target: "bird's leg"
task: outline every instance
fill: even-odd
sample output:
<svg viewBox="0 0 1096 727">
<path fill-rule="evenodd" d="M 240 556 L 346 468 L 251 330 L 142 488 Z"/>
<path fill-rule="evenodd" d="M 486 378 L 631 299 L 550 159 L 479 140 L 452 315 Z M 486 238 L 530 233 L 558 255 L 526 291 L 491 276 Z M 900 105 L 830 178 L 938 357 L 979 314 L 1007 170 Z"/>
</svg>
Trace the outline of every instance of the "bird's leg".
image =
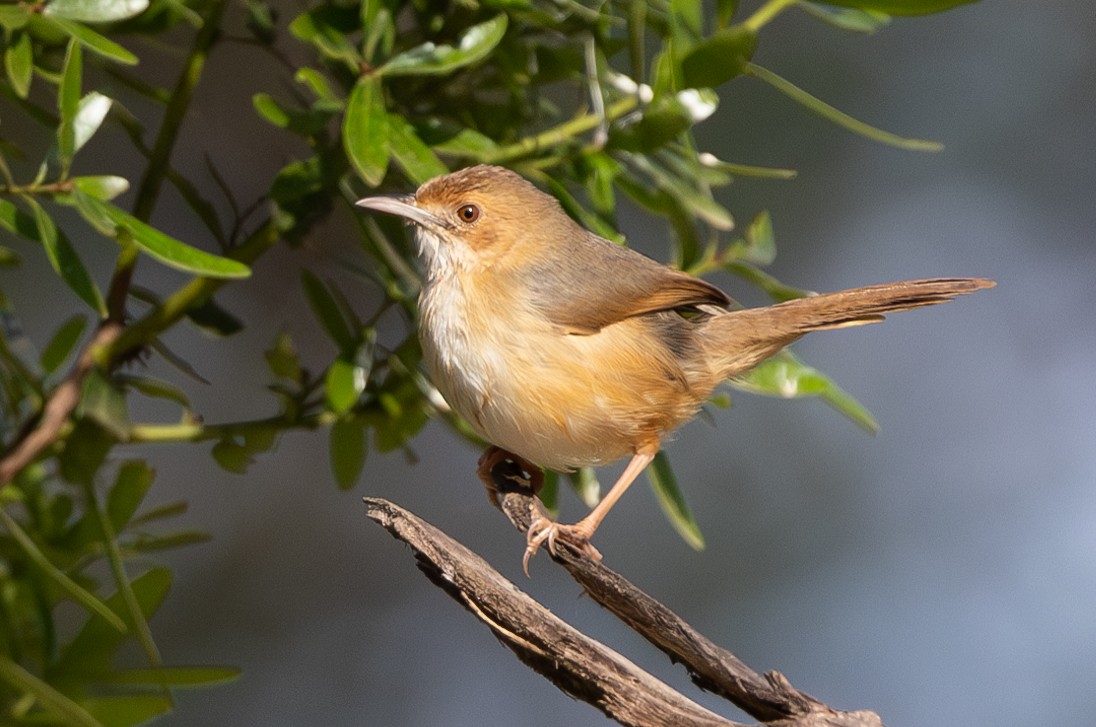
<svg viewBox="0 0 1096 727">
<path fill-rule="evenodd" d="M 637 477 L 641 474 L 654 458 L 658 450 L 657 440 L 652 444 L 645 445 L 638 449 L 619 478 L 606 495 L 588 515 L 577 523 L 570 525 L 561 524 L 544 517 L 535 518 L 527 533 L 527 546 L 523 559 L 523 568 L 528 576 L 528 560 L 534 555 L 541 545 L 547 542 L 550 552 L 555 555 L 557 542 L 565 542 L 594 560 L 601 560 L 601 554 L 588 542 L 610 510 Z"/>
<path fill-rule="evenodd" d="M 543 484 L 543 471 L 537 466 L 522 457 L 493 445 L 485 450 L 478 461 L 477 474 L 486 487 L 488 498 L 494 506 L 499 507 L 497 476 L 504 477 L 515 477 L 526 479 L 534 494 L 539 494 Z M 495 468 L 508 461 L 514 465 L 510 472 L 495 472 Z M 523 477 L 527 474 L 528 478 Z"/>
</svg>

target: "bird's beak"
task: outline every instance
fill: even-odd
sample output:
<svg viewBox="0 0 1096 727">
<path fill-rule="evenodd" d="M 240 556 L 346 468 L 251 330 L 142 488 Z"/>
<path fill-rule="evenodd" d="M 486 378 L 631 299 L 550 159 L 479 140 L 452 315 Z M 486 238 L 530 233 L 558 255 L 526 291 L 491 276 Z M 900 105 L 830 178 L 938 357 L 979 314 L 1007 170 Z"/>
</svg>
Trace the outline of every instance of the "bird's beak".
<svg viewBox="0 0 1096 727">
<path fill-rule="evenodd" d="M 358 206 L 399 216 L 410 222 L 432 229 L 446 228 L 444 222 L 429 212 L 417 206 L 414 197 L 410 195 L 382 195 L 363 198 L 355 202 Z"/>
</svg>

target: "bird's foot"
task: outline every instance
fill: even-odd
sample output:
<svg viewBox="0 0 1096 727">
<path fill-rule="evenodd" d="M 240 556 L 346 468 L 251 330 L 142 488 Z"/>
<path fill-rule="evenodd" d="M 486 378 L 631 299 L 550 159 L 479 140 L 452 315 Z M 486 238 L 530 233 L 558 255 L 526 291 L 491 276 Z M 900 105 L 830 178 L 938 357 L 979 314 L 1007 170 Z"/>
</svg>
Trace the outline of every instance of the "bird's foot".
<svg viewBox="0 0 1096 727">
<path fill-rule="evenodd" d="M 594 529 L 581 522 L 570 525 L 560 523 L 538 514 L 534 519 L 527 533 L 527 545 L 523 558 L 523 571 L 529 576 L 528 565 L 529 561 L 541 546 L 546 543 L 551 554 L 557 556 L 559 543 L 564 544 L 576 552 L 589 558 L 594 561 L 599 561 L 603 558 L 600 553 L 590 542 Z"/>
</svg>

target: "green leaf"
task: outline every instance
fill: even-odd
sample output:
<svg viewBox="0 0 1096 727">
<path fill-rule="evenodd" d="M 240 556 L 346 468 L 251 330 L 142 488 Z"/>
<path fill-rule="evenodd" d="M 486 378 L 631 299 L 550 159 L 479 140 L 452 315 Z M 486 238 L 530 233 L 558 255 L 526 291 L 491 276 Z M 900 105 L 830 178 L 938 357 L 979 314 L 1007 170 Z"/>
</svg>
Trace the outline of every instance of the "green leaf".
<svg viewBox="0 0 1096 727">
<path fill-rule="evenodd" d="M 4 509 L 0 507 L 0 522 L 31 561 L 43 575 L 52 581 L 75 601 L 85 607 L 90 613 L 95 614 L 106 621 L 116 633 L 123 633 L 127 631 L 125 624 L 109 606 L 74 581 L 63 571 L 53 564 L 32 539 Z"/>
<path fill-rule="evenodd" d="M 12 88 L 20 98 L 26 98 L 32 81 L 34 62 L 32 44 L 30 35 L 24 32 L 16 32 L 13 40 L 5 50 L 4 59 L 7 75 Z"/>
<path fill-rule="evenodd" d="M 91 51 L 117 62 L 129 65 L 136 65 L 139 59 L 133 53 L 102 35 L 79 23 L 57 16 L 47 16 L 38 14 L 30 20 L 32 28 L 40 27 L 47 32 L 60 32 L 74 39 L 84 47 Z"/>
<path fill-rule="evenodd" d="M 419 185 L 432 178 L 446 174 L 449 170 L 434 153 L 418 136 L 413 126 L 402 117 L 403 116 L 389 116 L 389 141 L 392 158 L 403 170 L 408 179 L 415 185 Z"/>
<path fill-rule="evenodd" d="M 138 460 L 124 462 L 120 467 L 114 484 L 109 493 L 107 503 L 107 514 L 116 532 L 122 532 L 142 502 L 154 479 L 154 472 L 145 462 Z"/>
<path fill-rule="evenodd" d="M 747 228 L 743 239 L 737 240 L 727 248 L 726 254 L 728 258 L 760 265 L 767 265 L 772 263 L 776 255 L 776 251 L 771 218 L 767 211 L 761 211 Z"/>
<path fill-rule="evenodd" d="M 10 31 L 20 30 L 28 24 L 32 18 L 37 14 L 31 5 L 23 4 L 9 4 L 5 5 L 0 5 L 0 26 Z"/>
<path fill-rule="evenodd" d="M 941 151 L 944 145 L 934 141 L 902 137 L 866 124 L 844 113 L 815 97 L 774 73 L 752 63 L 747 66 L 747 73 L 768 83 L 778 90 L 815 113 L 852 132 L 877 142 L 908 150 L 921 151 Z"/>
<path fill-rule="evenodd" d="M 82 176 L 73 178 L 72 181 L 77 189 L 89 196 L 104 201 L 108 201 L 126 192 L 130 186 L 128 180 L 122 177 L 110 175 L 100 175 L 98 176 Z"/>
<path fill-rule="evenodd" d="M 186 317 L 195 325 L 208 334 L 217 337 L 226 337 L 238 333 L 244 329 L 244 325 L 241 320 L 217 303 L 212 297 L 202 303 L 187 310 Z"/>
<path fill-rule="evenodd" d="M 75 727 L 104 727 L 101 723 L 81 706 L 46 682 L 25 669 L 5 655 L 0 654 L 0 680 L 7 684 L 19 692 L 33 695 L 35 701 L 48 713 L 57 717 L 63 724 Z"/>
<path fill-rule="evenodd" d="M 86 328 L 87 320 L 83 315 L 74 315 L 65 321 L 54 334 L 41 354 L 40 361 L 43 369 L 47 374 L 55 372 L 71 353 Z"/>
<path fill-rule="evenodd" d="M 825 4 L 844 7 L 857 8 L 863 10 L 880 12 L 892 15 L 915 15 L 942 12 L 966 4 L 974 3 L 978 0 L 820 0 Z"/>
<path fill-rule="evenodd" d="M 547 469 L 543 471 L 543 481 L 541 489 L 537 496 L 548 512 L 550 516 L 554 518 L 558 517 L 558 505 L 560 473 L 556 471 Z"/>
<path fill-rule="evenodd" d="M 332 411 L 339 414 L 343 414 L 349 411 L 357 402 L 367 383 L 367 370 L 354 362 L 341 357 L 335 360 L 329 368 L 325 380 L 325 393 L 328 404 Z"/>
<path fill-rule="evenodd" d="M 660 451 L 646 470 L 648 480 L 666 516 L 674 528 L 689 546 L 697 550 L 704 549 L 704 539 L 680 489 L 665 453 Z"/>
<path fill-rule="evenodd" d="M 62 77 L 58 94 L 58 106 L 60 113 L 60 122 L 57 132 L 57 141 L 59 157 L 62 166 L 66 171 L 76 150 L 76 138 L 75 123 L 82 91 L 82 60 L 81 45 L 70 40 L 62 70 Z"/>
<path fill-rule="evenodd" d="M 300 276 L 309 305 L 329 337 L 333 340 L 341 353 L 350 353 L 357 348 L 358 338 L 349 326 L 338 302 L 326 284 L 311 272 L 304 270 Z"/>
<path fill-rule="evenodd" d="M 163 666 L 165 667 L 121 670 L 110 674 L 107 680 L 112 683 L 187 686 L 221 683 L 236 680 L 240 675 L 240 670 L 234 667 L 216 666 Z"/>
<path fill-rule="evenodd" d="M 135 694 L 92 697 L 82 701 L 82 705 L 102 723 L 103 727 L 136 727 L 144 724 L 156 717 L 170 712 L 174 707 L 170 695 L 166 694 Z"/>
<path fill-rule="evenodd" d="M 324 56 L 341 61 L 350 69 L 356 70 L 362 66 L 362 58 L 348 38 L 351 34 L 361 30 L 357 6 L 342 6 L 326 5 L 308 11 L 296 17 L 289 25 L 289 31 L 299 39 L 314 46 Z"/>
<path fill-rule="evenodd" d="M 124 439 L 130 427 L 127 402 L 123 392 L 115 386 L 97 369 L 92 368 L 84 378 L 82 388 L 82 394 L 78 411 L 80 416 L 92 419 L 107 431 L 119 439 Z"/>
<path fill-rule="evenodd" d="M 358 174 L 372 187 L 378 186 L 384 178 L 389 158 L 389 123 L 380 79 L 375 76 L 364 76 L 359 78 L 349 98 L 342 131 L 344 150 Z"/>
<path fill-rule="evenodd" d="M 52 671 L 55 675 L 69 677 L 99 677 L 111 673 L 113 656 L 126 640 L 126 634 L 120 633 L 101 617 L 97 615 L 90 618 L 68 645 L 64 647 Z M 133 579 L 130 585 L 142 614 L 147 618 L 158 609 L 171 585 L 172 575 L 168 568 L 156 567 Z M 114 612 L 126 610 L 124 595 L 117 591 L 104 602 Z"/>
<path fill-rule="evenodd" d="M 823 373 L 807 365 L 790 352 L 785 350 L 754 368 L 742 376 L 730 381 L 733 387 L 750 392 L 786 398 L 821 397 L 831 406 L 846 416 L 869 433 L 878 431 L 878 424 L 868 410 Z"/>
<path fill-rule="evenodd" d="M 106 305 L 98 288 L 66 236 L 59 230 L 44 209 L 32 198 L 26 196 L 25 200 L 31 208 L 36 228 L 36 238 L 42 243 L 52 267 L 71 290 L 101 316 L 106 316 Z M 14 219 L 15 224 L 19 226 L 19 221 Z"/>
<path fill-rule="evenodd" d="M 745 72 L 757 46 L 757 32 L 740 25 L 736 25 L 717 31 L 700 43 L 696 45 L 682 58 L 681 65 L 683 82 L 686 88 L 714 88 Z"/>
<path fill-rule="evenodd" d="M 234 279 L 249 277 L 250 269 L 239 261 L 211 254 L 190 246 L 156 229 L 109 203 L 96 199 L 77 190 L 72 194 L 82 215 L 94 225 L 97 218 L 109 220 L 117 230 L 123 230 L 142 251 L 166 265 L 190 273 L 206 277 Z"/>
<path fill-rule="evenodd" d="M 376 70 L 381 76 L 427 75 L 448 74 L 460 68 L 476 62 L 487 56 L 503 38 L 507 27 L 507 15 L 500 14 L 491 19 L 471 27 L 463 33 L 457 46 L 437 45 L 428 42 L 397 55 Z"/>
<path fill-rule="evenodd" d="M 187 396 L 183 391 L 174 385 L 164 381 L 141 376 L 124 375 L 116 373 L 114 375 L 121 386 L 133 389 L 148 397 L 172 401 L 189 410 L 191 405 Z"/>
<path fill-rule="evenodd" d="M 329 450 L 332 471 L 340 490 L 350 490 L 357 482 L 365 463 L 367 447 L 365 426 L 360 422 L 340 419 L 333 424 L 330 431 Z"/>
<path fill-rule="evenodd" d="M 891 19 L 889 15 L 877 11 L 830 7 L 814 2 L 801 2 L 800 6 L 807 12 L 825 22 L 844 30 L 869 34 L 873 33 L 888 25 Z"/>
<path fill-rule="evenodd" d="M 149 6 L 149 0 L 52 0 L 45 5 L 42 11 L 43 15 L 59 17 L 81 22 L 102 23 L 120 21 L 137 15 L 144 11 Z"/>
</svg>

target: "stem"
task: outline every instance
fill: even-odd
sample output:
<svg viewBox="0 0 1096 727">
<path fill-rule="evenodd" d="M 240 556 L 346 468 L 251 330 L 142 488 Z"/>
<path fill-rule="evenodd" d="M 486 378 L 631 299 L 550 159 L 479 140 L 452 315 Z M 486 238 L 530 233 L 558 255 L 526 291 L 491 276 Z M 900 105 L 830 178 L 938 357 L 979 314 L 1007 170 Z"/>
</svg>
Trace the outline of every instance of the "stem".
<svg viewBox="0 0 1096 727">
<path fill-rule="evenodd" d="M 607 124 L 635 109 L 639 102 L 637 96 L 631 95 L 610 105 L 603 116 L 596 113 L 586 113 L 534 136 L 526 138 L 487 154 L 480 160 L 486 163 L 499 163 L 534 154 L 542 148 L 550 148 L 564 143 L 596 128 L 603 123 Z"/>
<path fill-rule="evenodd" d="M 792 5 L 797 3 L 800 0 L 769 0 L 742 23 L 743 27 L 755 33 L 782 12 Z"/>
<path fill-rule="evenodd" d="M 152 424 L 141 424 L 133 425 L 129 428 L 126 439 L 126 443 L 189 443 L 225 439 L 223 438 L 265 432 L 273 429 L 280 432 L 291 426 L 298 428 L 311 430 L 332 424 L 338 416 L 330 412 L 322 412 L 316 414 L 306 415 L 290 420 L 283 417 L 274 417 L 216 424 L 185 423 L 168 425 Z"/>
</svg>

